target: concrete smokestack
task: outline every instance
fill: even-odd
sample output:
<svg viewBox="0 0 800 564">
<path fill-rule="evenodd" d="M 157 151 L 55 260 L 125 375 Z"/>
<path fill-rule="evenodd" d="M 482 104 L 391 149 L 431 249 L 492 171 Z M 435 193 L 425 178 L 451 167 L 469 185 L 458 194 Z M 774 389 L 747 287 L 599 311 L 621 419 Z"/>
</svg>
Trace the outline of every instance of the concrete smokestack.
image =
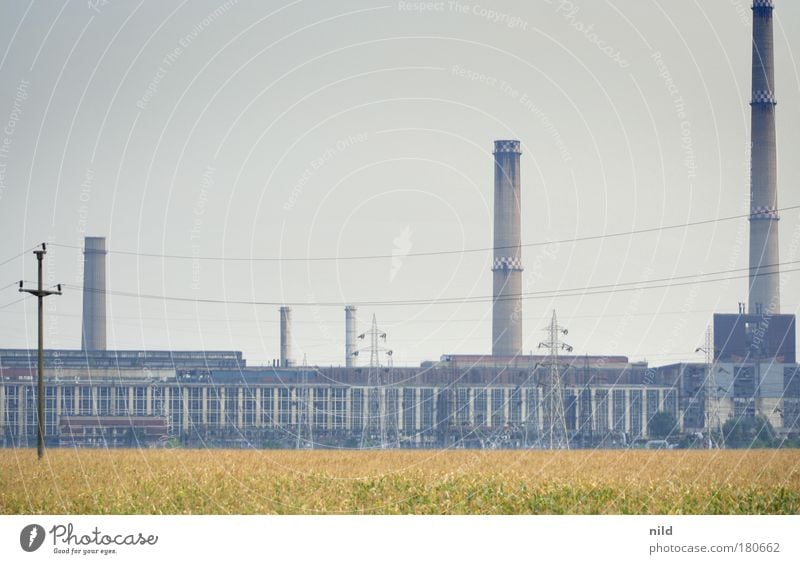
<svg viewBox="0 0 800 564">
<path fill-rule="evenodd" d="M 345 343 L 346 367 L 354 367 L 356 363 L 355 351 L 356 353 L 356 334 L 357 330 L 356 325 L 356 307 L 352 306 L 345 306 Z"/>
<path fill-rule="evenodd" d="M 521 207 L 520 190 L 520 142 L 516 140 L 496 140 L 494 144 L 494 180 L 494 257 L 492 269 L 493 273 L 493 324 L 492 329 L 493 343 L 492 354 L 496 356 L 514 356 L 521 353 L 522 343 L 522 304 L 521 300 L 522 280 L 520 211 Z"/>
<path fill-rule="evenodd" d="M 82 331 L 82 350 L 87 351 L 106 350 L 107 346 L 106 335 L 106 278 L 105 259 L 107 252 L 104 237 L 85 237 L 84 261 L 83 300 Z"/>
<path fill-rule="evenodd" d="M 291 357 L 291 308 L 283 305 L 280 310 L 280 363 L 281 367 L 290 367 L 293 363 Z"/>
<path fill-rule="evenodd" d="M 753 0 L 751 135 L 751 188 L 750 243 L 749 314 L 780 313 L 779 279 L 779 234 L 778 222 L 775 108 L 773 32 L 773 0 Z"/>
</svg>

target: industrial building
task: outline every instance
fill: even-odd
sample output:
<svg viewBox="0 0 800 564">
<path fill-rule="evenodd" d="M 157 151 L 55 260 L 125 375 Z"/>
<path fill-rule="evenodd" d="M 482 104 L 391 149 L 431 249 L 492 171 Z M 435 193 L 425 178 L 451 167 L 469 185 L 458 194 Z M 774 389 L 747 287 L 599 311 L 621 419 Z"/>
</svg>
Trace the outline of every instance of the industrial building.
<svg viewBox="0 0 800 564">
<path fill-rule="evenodd" d="M 795 316 L 780 313 L 772 0 L 753 1 L 752 124 L 752 167 L 750 227 L 750 273 L 747 312 L 741 303 L 737 314 L 715 314 L 705 363 L 681 363 L 655 368 L 620 355 L 584 356 L 571 354 L 572 348 L 561 342 L 554 314 L 546 355 L 522 355 L 522 251 L 520 140 L 494 141 L 494 219 L 492 355 L 446 355 L 417 367 L 380 366 L 374 344 L 369 363 L 357 362 L 356 307 L 345 305 L 343 363 L 341 367 L 302 366 L 292 358 L 292 309 L 280 307 L 280 360 L 267 367 L 249 367 L 240 351 L 106 351 L 105 238 L 85 238 L 82 346 L 80 351 L 48 350 L 45 356 L 45 438 L 50 444 L 96 446 L 158 445 L 173 442 L 201 446 L 363 448 L 553 448 L 555 428 L 564 442 L 559 447 L 625 447 L 649 439 L 648 422 L 660 411 L 673 415 L 677 432 L 707 437 L 720 431 L 724 421 L 762 415 L 784 436 L 800 434 L 800 377 L 795 352 Z M 4 446 L 33 445 L 37 430 L 36 350 L 0 348 L 0 437 Z"/>
</svg>

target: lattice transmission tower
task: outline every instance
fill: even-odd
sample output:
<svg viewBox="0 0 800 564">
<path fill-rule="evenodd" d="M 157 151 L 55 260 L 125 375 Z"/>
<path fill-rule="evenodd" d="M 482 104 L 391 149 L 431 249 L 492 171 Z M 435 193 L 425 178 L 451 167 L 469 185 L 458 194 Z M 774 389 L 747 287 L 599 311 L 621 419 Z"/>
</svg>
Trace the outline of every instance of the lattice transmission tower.
<svg viewBox="0 0 800 564">
<path fill-rule="evenodd" d="M 387 368 L 391 371 L 393 351 L 380 344 L 386 342 L 387 333 L 379 329 L 375 315 L 373 314 L 371 327 L 368 332 L 360 334 L 358 338 L 364 340 L 369 339 L 369 347 L 357 350 L 352 354 L 356 356 L 361 352 L 369 351 L 370 359 L 368 369 L 366 396 L 366 409 L 362 416 L 361 448 L 377 447 L 382 448 L 389 446 L 389 436 L 396 436 L 396 421 L 394 426 L 387 416 L 387 393 L 388 389 L 382 376 L 383 372 L 380 360 L 381 354 L 385 355 Z M 396 418 L 396 413 L 392 415 Z"/>
<path fill-rule="evenodd" d="M 559 360 L 559 350 L 570 352 L 573 350 L 571 346 L 560 340 L 562 335 L 568 335 L 568 330 L 558 325 L 556 313 L 554 309 L 549 326 L 544 329 L 548 336 L 547 341 L 539 342 L 538 348 L 546 348 L 549 352 L 546 359 L 542 364 L 546 368 L 542 387 L 543 421 L 542 444 L 545 448 L 554 449 L 569 449 L 569 437 L 566 424 L 563 396 L 563 390 Z"/>
</svg>

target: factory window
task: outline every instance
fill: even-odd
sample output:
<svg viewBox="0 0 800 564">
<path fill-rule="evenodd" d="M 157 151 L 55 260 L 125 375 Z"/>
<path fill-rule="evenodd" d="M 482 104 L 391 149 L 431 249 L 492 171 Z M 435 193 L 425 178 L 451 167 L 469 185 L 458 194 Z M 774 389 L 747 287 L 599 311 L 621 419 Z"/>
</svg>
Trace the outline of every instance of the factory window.
<svg viewBox="0 0 800 564">
<path fill-rule="evenodd" d="M 188 387 L 189 399 L 189 422 L 194 425 L 198 425 L 202 423 L 202 388 L 198 387 Z"/>
<path fill-rule="evenodd" d="M 339 387 L 331 389 L 332 401 L 332 427 L 335 429 L 342 429 L 345 427 L 346 407 L 346 388 Z"/>
<path fill-rule="evenodd" d="M 272 427 L 274 424 L 275 415 L 274 410 L 274 388 L 262 388 L 261 393 L 261 422 L 262 426 Z"/>
<path fill-rule="evenodd" d="M 800 428 L 800 370 L 796 367 L 784 367 L 784 388 L 782 417 L 784 427 L 795 431 Z"/>
<path fill-rule="evenodd" d="M 461 424 L 468 424 L 470 420 L 470 416 L 469 393 L 469 389 L 463 387 L 456 390 L 456 399 L 457 421 Z"/>
<path fill-rule="evenodd" d="M 229 428 L 238 428 L 238 388 L 234 387 L 226 387 L 224 390 L 224 395 L 225 399 L 224 403 L 225 417 L 225 426 Z"/>
<path fill-rule="evenodd" d="M 220 423 L 220 405 L 221 407 L 220 389 L 215 386 L 210 386 L 207 390 L 207 424 L 212 427 L 218 427 Z"/>
<path fill-rule="evenodd" d="M 396 433 L 397 425 L 399 413 L 398 398 L 398 388 L 385 388 L 386 400 L 386 427 L 388 432 Z"/>
<path fill-rule="evenodd" d="M 128 402 L 129 398 L 128 395 L 129 391 L 127 387 L 116 387 L 115 396 L 115 411 L 116 415 L 129 415 Z"/>
<path fill-rule="evenodd" d="M 685 428 L 696 429 L 702 429 L 705 425 L 705 417 L 706 373 L 705 368 L 687 367 L 683 373 L 682 387 L 683 395 L 681 398 L 681 408 L 683 411 L 683 422 Z"/>
<path fill-rule="evenodd" d="M 152 411 L 153 415 L 160 416 L 164 414 L 164 388 L 160 386 L 155 386 L 152 390 Z"/>
<path fill-rule="evenodd" d="M 251 427 L 255 425 L 255 390 L 249 386 L 244 389 L 243 400 L 243 411 L 242 418 L 244 427 Z"/>
<path fill-rule="evenodd" d="M 591 390 L 587 387 L 581 389 L 579 396 L 580 410 L 580 425 L 578 432 L 589 437 L 592 433 L 592 428 L 593 416 L 591 396 Z"/>
<path fill-rule="evenodd" d="M 61 411 L 62 415 L 75 415 L 75 388 L 72 386 L 66 386 L 62 388 L 61 405 Z"/>
<path fill-rule="evenodd" d="M 97 403 L 98 415 L 111 415 L 111 388 L 107 386 L 101 386 L 97 388 Z"/>
<path fill-rule="evenodd" d="M 647 416 L 648 420 L 654 416 L 659 410 L 659 390 L 647 390 Z"/>
<path fill-rule="evenodd" d="M 613 430 L 616 432 L 625 432 L 625 394 L 624 390 L 615 390 L 613 392 Z"/>
<path fill-rule="evenodd" d="M 486 395 L 487 393 L 486 389 L 475 389 L 474 394 L 474 406 L 475 418 L 474 416 L 475 425 L 480 426 L 486 425 L 487 421 L 487 399 Z"/>
<path fill-rule="evenodd" d="M 15 435 L 17 434 L 18 413 L 19 399 L 19 387 L 15 386 L 4 386 L 4 404 L 3 408 L 4 416 L 3 420 L 6 432 Z"/>
<path fill-rule="evenodd" d="M 45 389 L 45 432 L 46 436 L 52 436 L 56 434 L 58 426 L 57 425 L 57 415 L 56 411 L 57 403 L 57 390 L 55 386 L 47 386 Z"/>
<path fill-rule="evenodd" d="M 379 432 L 381 424 L 380 419 L 381 414 L 380 403 L 380 389 L 372 387 L 367 389 L 368 405 L 368 426 L 374 433 Z"/>
<path fill-rule="evenodd" d="M 604 434 L 608 432 L 609 409 L 608 408 L 608 390 L 602 389 L 595 390 L 595 399 L 597 415 L 596 430 L 597 428 L 598 433 Z"/>
<path fill-rule="evenodd" d="M 146 388 L 142 386 L 135 386 L 134 389 L 134 405 L 133 407 L 134 415 L 142 416 L 146 414 Z"/>
<path fill-rule="evenodd" d="M 413 435 L 416 431 L 416 409 L 415 388 L 403 388 L 403 431 L 405 435 Z"/>
<path fill-rule="evenodd" d="M 353 432 L 361 432 L 364 424 L 363 418 L 364 390 L 361 388 L 351 388 L 351 420 L 350 425 Z"/>
<path fill-rule="evenodd" d="M 492 405 L 491 414 L 491 425 L 494 427 L 498 427 L 503 426 L 505 418 L 504 409 L 505 411 L 504 389 L 491 389 L 491 401 Z"/>
<path fill-rule="evenodd" d="M 642 390 L 630 390 L 630 426 L 631 438 L 634 439 L 641 437 L 643 433 L 642 422 Z"/>
<path fill-rule="evenodd" d="M 25 395 L 24 408 L 26 427 L 26 434 L 30 437 L 37 437 L 38 417 L 36 401 L 36 388 L 32 386 L 26 386 L 24 393 Z"/>
<path fill-rule="evenodd" d="M 575 392 L 568 390 L 563 390 L 563 401 L 566 427 L 568 431 L 574 432 L 576 430 L 577 422 L 577 402 Z"/>
<path fill-rule="evenodd" d="M 509 406 L 509 422 L 513 425 L 517 425 L 521 423 L 522 405 L 522 392 L 520 388 L 515 388 L 510 391 Z"/>
<path fill-rule="evenodd" d="M 430 388 L 423 388 L 421 391 L 421 416 L 422 420 L 421 423 L 423 431 L 429 431 L 433 428 L 434 418 L 434 390 Z"/>
<path fill-rule="evenodd" d="M 527 432 L 534 432 L 538 431 L 539 415 L 539 394 L 537 388 L 528 388 L 525 390 L 526 406 L 526 415 L 525 413 L 526 429 Z"/>
<path fill-rule="evenodd" d="M 79 415 L 92 415 L 92 406 L 91 387 L 87 386 L 81 386 L 79 390 L 80 394 L 79 411 Z"/>
<path fill-rule="evenodd" d="M 172 387 L 170 390 L 170 397 L 169 401 L 171 433 L 173 435 L 179 435 L 182 431 L 182 422 L 183 410 L 182 391 L 180 387 Z"/>
<path fill-rule="evenodd" d="M 315 428 L 319 429 L 323 429 L 327 427 L 328 405 L 328 388 L 314 388 L 313 409 L 313 423 Z"/>
<path fill-rule="evenodd" d="M 291 401 L 290 388 L 283 387 L 278 389 L 279 394 L 278 397 L 278 423 L 282 426 L 286 426 L 290 424 L 291 420 Z"/>
<path fill-rule="evenodd" d="M 664 398 L 664 410 L 673 415 L 677 420 L 678 414 L 678 403 L 677 394 L 675 389 L 670 389 L 666 391 Z"/>
<path fill-rule="evenodd" d="M 734 412 L 734 417 L 751 417 L 755 416 L 755 405 L 756 385 L 754 375 L 754 370 L 752 366 L 737 366 L 734 370 L 733 390 Z"/>
</svg>

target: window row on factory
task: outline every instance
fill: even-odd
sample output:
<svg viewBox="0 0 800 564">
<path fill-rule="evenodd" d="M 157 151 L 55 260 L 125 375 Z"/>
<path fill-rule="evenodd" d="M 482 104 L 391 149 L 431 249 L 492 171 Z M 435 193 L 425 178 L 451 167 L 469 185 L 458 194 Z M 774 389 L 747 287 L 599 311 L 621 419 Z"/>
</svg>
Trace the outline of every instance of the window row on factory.
<svg viewBox="0 0 800 564">
<path fill-rule="evenodd" d="M 423 432 L 444 426 L 479 427 L 526 426 L 535 430 L 544 427 L 550 403 L 540 388 L 500 387 L 388 387 L 382 388 L 344 387 L 169 385 L 62 385 L 45 387 L 45 423 L 48 433 L 55 432 L 62 416 L 159 416 L 167 418 L 173 432 L 186 431 L 193 427 L 227 428 L 286 427 L 309 424 L 318 429 L 333 430 L 355 430 L 377 422 L 403 432 Z M 627 432 L 635 436 L 644 436 L 648 419 L 660 410 L 679 416 L 678 398 L 675 388 L 634 386 L 623 388 L 598 387 L 566 388 L 562 400 L 567 429 L 572 432 Z M 0 386 L 2 416 L 0 420 L 6 433 L 36 433 L 36 387 L 30 384 Z"/>
</svg>

